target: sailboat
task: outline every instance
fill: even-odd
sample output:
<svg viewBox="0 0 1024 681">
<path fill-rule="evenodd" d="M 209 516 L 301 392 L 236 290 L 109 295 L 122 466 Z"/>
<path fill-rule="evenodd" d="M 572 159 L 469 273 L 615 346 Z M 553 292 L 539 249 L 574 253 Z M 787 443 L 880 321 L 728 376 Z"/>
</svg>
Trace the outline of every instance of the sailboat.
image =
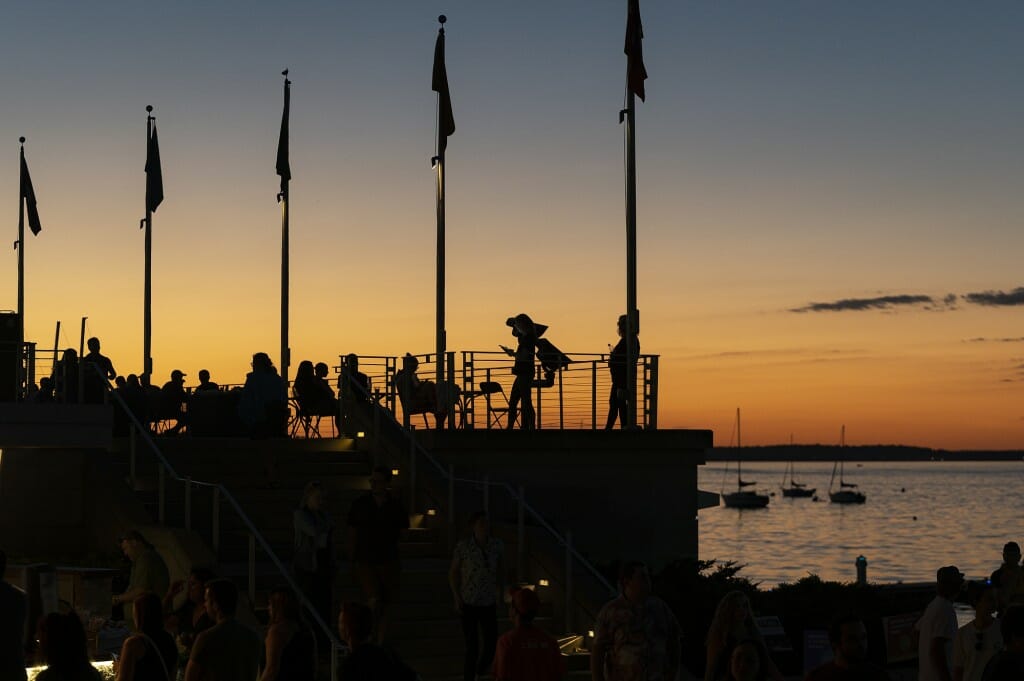
<svg viewBox="0 0 1024 681">
<path fill-rule="evenodd" d="M 770 500 L 769 495 L 759 494 L 754 490 L 744 489 L 756 485 L 756 481 L 746 481 L 742 479 L 740 451 L 741 447 L 741 435 L 740 408 L 736 409 L 737 459 L 737 488 L 735 492 L 727 493 L 723 490 L 721 496 L 725 506 L 731 508 L 763 508 L 767 506 Z"/>
<path fill-rule="evenodd" d="M 859 491 L 857 484 L 853 483 L 846 483 L 844 476 L 844 458 L 841 452 L 840 458 L 835 462 L 829 488 L 829 495 L 831 503 L 846 504 L 863 504 L 866 500 L 866 495 Z M 841 451 L 845 448 L 845 425 L 843 425 L 841 431 L 841 441 L 840 445 Z M 839 488 L 833 491 L 833 484 L 836 476 L 837 468 L 839 473 Z"/>
<path fill-rule="evenodd" d="M 813 497 L 817 488 L 808 488 L 806 484 L 797 482 L 794 477 L 793 470 L 793 462 L 789 462 L 785 471 L 782 486 L 782 493 L 784 497 L 797 498 L 804 498 Z M 787 486 L 787 477 L 789 483 Z"/>
</svg>

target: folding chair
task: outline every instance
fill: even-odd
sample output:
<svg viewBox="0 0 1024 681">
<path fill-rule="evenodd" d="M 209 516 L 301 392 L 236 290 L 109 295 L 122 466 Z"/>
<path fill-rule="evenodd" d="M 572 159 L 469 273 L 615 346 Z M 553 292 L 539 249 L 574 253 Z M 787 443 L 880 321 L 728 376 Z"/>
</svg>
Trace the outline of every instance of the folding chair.
<svg viewBox="0 0 1024 681">
<path fill-rule="evenodd" d="M 503 427 L 501 421 L 508 418 L 509 408 L 509 402 L 501 384 L 493 381 L 486 381 L 479 384 L 479 394 L 483 395 L 485 399 L 487 412 L 488 428 L 496 427 L 500 428 Z M 501 397 L 500 402 L 496 399 L 497 394 Z"/>
</svg>

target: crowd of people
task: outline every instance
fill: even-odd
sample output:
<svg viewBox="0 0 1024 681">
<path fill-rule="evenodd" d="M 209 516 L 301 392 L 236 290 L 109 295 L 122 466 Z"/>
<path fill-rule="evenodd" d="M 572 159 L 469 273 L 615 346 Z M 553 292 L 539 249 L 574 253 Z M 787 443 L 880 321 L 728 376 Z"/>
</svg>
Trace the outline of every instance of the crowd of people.
<svg viewBox="0 0 1024 681">
<path fill-rule="evenodd" d="M 373 471 L 370 491 L 353 502 L 347 518 L 347 545 L 354 573 L 365 594 L 365 602 L 345 602 L 334 612 L 333 593 L 335 523 L 324 509 L 323 489 L 316 482 L 308 484 L 295 514 L 294 572 L 303 597 L 312 605 L 321 622 L 312 624 L 303 614 L 299 594 L 281 586 L 269 592 L 267 623 L 262 637 L 238 619 L 239 595 L 235 584 L 202 567 L 193 568 L 186 580 L 169 584 L 168 568 L 156 548 L 134 529 L 121 537 L 121 549 L 132 566 L 126 589 L 112 598 L 132 627 L 115 658 L 116 681 L 313 681 L 330 643 L 320 626 L 336 623 L 338 636 L 348 649 L 340 667 L 342 680 L 417 680 L 417 674 L 391 649 L 389 630 L 399 601 L 401 572 L 396 547 L 409 519 L 400 501 L 389 491 L 390 471 L 380 466 Z M 456 544 L 448 575 L 453 601 L 465 634 L 463 679 L 471 681 L 487 677 L 499 681 L 554 681 L 565 678 L 566 665 L 557 640 L 534 624 L 542 604 L 532 587 L 505 588 L 504 544 L 491 534 L 487 515 L 473 514 L 468 535 Z M 956 566 L 944 566 L 936 572 L 936 593 L 918 622 L 918 681 L 1019 681 L 1024 678 L 1024 572 L 1019 545 L 1011 541 L 1004 546 L 1002 565 L 985 581 L 967 583 Z M 644 562 L 625 562 L 619 572 L 619 594 L 597 613 L 590 650 L 590 675 L 593 681 L 672 681 L 687 677 L 681 666 L 681 627 L 672 609 L 652 592 L 651 576 Z M 747 596 L 736 590 L 720 599 L 707 634 L 704 681 L 783 681 L 757 625 Z M 91 664 L 84 621 L 72 610 L 44 614 L 36 625 L 37 654 L 46 667 L 36 678 L 42 681 L 101 681 L 102 677 Z M 840 612 L 827 630 L 833 658 L 807 673 L 804 681 L 886 681 L 891 675 L 869 660 L 867 622 L 855 612 Z M 26 678 L 24 650 L 27 604 L 25 593 L 0 578 L 0 679 L 15 681 Z M 975 618 L 959 627 L 953 601 L 965 595 Z M 504 602 L 513 627 L 498 638 L 497 609 Z M 6 573 L 6 555 L 0 550 L 0 577 Z"/>
</svg>

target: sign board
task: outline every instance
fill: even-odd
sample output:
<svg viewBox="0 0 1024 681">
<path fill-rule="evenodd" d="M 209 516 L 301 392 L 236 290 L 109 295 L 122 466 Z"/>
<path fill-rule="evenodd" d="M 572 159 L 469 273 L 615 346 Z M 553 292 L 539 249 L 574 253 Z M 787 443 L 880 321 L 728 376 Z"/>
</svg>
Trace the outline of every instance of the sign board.
<svg viewBox="0 0 1024 681">
<path fill-rule="evenodd" d="M 803 670 L 805 675 L 810 671 L 832 660 L 834 656 L 828 637 L 828 632 L 824 630 L 811 629 L 803 631 Z"/>
<path fill-rule="evenodd" d="M 766 646 L 770 652 L 792 652 L 792 646 L 779 618 L 776 616 L 763 616 L 754 618 L 757 626 L 765 642 Z"/>
</svg>

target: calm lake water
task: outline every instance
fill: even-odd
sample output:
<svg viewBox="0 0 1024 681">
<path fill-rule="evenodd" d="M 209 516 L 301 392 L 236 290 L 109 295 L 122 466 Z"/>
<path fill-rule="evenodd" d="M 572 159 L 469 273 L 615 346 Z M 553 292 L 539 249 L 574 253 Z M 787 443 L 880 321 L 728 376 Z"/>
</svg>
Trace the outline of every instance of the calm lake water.
<svg viewBox="0 0 1024 681">
<path fill-rule="evenodd" d="M 786 464 L 749 462 L 743 465 L 743 479 L 758 481 L 758 492 L 775 492 L 767 509 L 739 510 L 722 507 L 703 509 L 699 514 L 699 554 L 702 559 L 734 560 L 747 566 L 740 574 L 769 586 L 798 579 L 812 573 L 829 580 L 852 581 L 856 575 L 854 561 L 859 554 L 868 559 L 868 577 L 871 582 L 933 581 L 936 568 L 954 563 L 970 578 L 985 578 L 1000 564 L 1002 544 L 1011 539 L 1024 545 L 1024 462 L 965 463 L 961 462 L 846 462 L 846 481 L 857 483 L 868 498 L 864 505 L 836 505 L 827 500 L 832 463 L 796 463 L 796 480 L 816 489 L 821 500 L 782 498 L 780 488 Z M 699 468 L 700 489 L 721 493 L 725 464 L 716 461 Z M 735 464 L 730 464 L 727 490 L 735 490 Z"/>
</svg>

